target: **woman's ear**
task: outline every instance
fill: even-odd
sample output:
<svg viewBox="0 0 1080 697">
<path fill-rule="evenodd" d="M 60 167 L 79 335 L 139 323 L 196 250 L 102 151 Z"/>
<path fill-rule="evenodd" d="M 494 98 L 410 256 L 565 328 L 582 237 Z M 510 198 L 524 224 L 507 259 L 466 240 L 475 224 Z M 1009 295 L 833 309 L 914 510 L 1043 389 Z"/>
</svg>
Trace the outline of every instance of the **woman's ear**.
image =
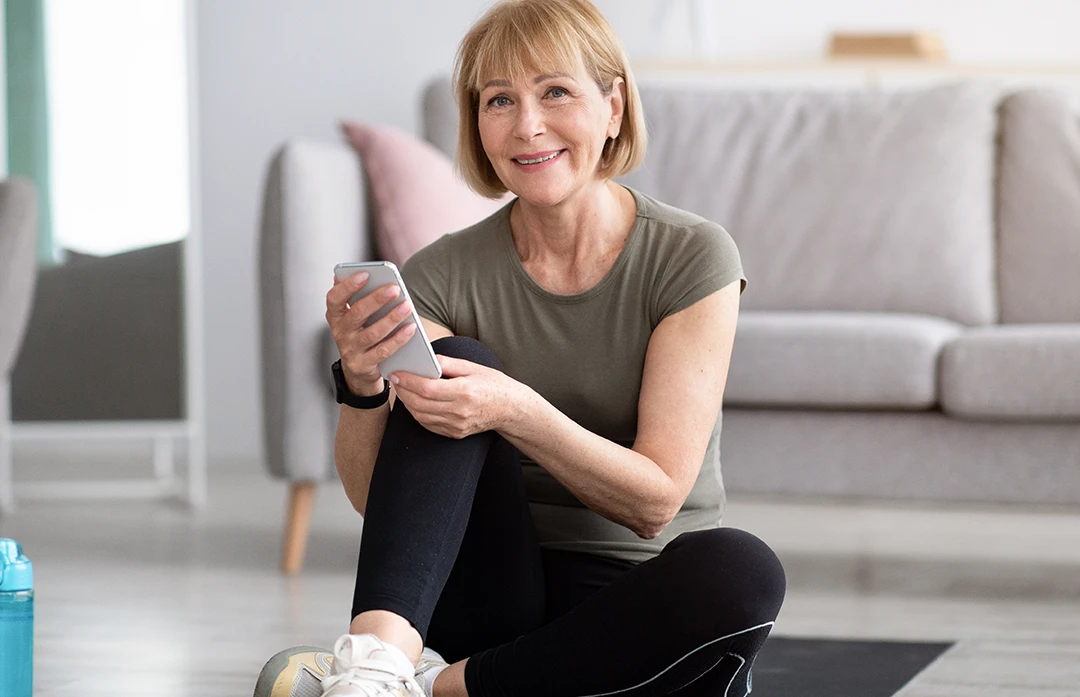
<svg viewBox="0 0 1080 697">
<path fill-rule="evenodd" d="M 623 77 L 616 77 L 612 82 L 612 87 L 607 97 L 612 109 L 612 113 L 607 132 L 608 138 L 615 138 L 619 135 L 625 110 L 626 96 L 626 85 Z"/>
</svg>

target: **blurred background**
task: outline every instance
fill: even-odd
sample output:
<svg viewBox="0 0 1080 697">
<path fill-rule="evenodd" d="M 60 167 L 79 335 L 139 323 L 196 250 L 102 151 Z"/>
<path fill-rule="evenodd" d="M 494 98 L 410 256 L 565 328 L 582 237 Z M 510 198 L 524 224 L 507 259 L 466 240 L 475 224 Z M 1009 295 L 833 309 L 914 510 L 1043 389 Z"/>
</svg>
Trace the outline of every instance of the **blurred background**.
<svg viewBox="0 0 1080 697">
<path fill-rule="evenodd" d="M 205 296 L 200 312 L 204 332 L 206 449 L 211 466 L 259 469 L 261 441 L 257 398 L 256 237 L 263 172 L 274 149 L 290 137 L 338 140 L 336 122 L 343 118 L 394 125 L 418 133 L 420 89 L 430 78 L 449 74 L 459 37 L 489 4 L 481 1 L 423 2 L 236 0 L 191 3 L 191 28 L 186 28 L 187 5 L 179 0 L 16 1 L 10 8 L 40 5 L 48 32 L 44 44 L 48 105 L 7 104 L 9 115 L 48 114 L 32 130 L 47 143 L 47 157 L 22 155 L 14 171 L 36 166 L 49 183 L 42 218 L 51 219 L 48 235 L 39 240 L 43 265 L 86 261 L 81 255 L 115 254 L 184 238 L 192 224 L 200 229 L 201 247 L 195 260 Z M 805 3 L 777 0 L 708 3 L 708 44 L 701 43 L 692 0 L 599 0 L 600 7 L 623 39 L 644 80 L 653 68 L 709 62 L 749 65 L 745 73 L 731 65 L 708 79 L 738 81 L 741 85 L 858 83 L 861 76 L 838 75 L 817 65 L 826 55 L 832 31 L 904 32 L 928 29 L 940 35 L 952 64 L 1026 67 L 1043 79 L 1080 60 L 1074 29 L 1080 22 L 1080 6 L 1070 0 L 860 2 L 840 0 Z M 82 406 L 41 397 L 51 384 L 77 385 L 86 375 L 52 360 L 47 370 L 25 355 L 14 372 L 14 419 L 164 417 L 181 413 L 183 389 L 177 368 L 184 357 L 179 326 L 161 322 L 152 367 L 130 380 L 110 374 L 118 399 L 93 384 Z M 130 308 L 134 321 L 149 322 L 150 305 L 173 314 L 183 298 L 174 291 L 181 275 L 149 249 L 140 265 L 154 301 Z M 29 342 L 47 352 L 51 334 L 31 331 Z M 8 26 L 8 55 L 17 50 L 21 27 Z M 127 352 L 116 349 L 117 365 L 134 368 Z M 158 380 L 153 399 L 140 387 L 153 376 Z M 18 97 L 28 87 L 9 83 L 6 95 Z M 201 206 L 195 219 L 187 203 L 192 193 Z M 782 68 L 763 71 L 759 64 L 780 61 Z M 70 303 L 74 289 L 54 292 Z M 104 370 L 105 359 L 85 358 Z"/>
<path fill-rule="evenodd" d="M 350 594 L 359 522 L 336 483 L 322 488 L 311 522 L 313 539 L 301 577 L 279 576 L 282 518 L 311 516 L 311 499 L 298 500 L 268 476 L 262 403 L 259 231 L 269 170 L 276 152 L 291 139 L 340 144 L 339 120 L 391 125 L 420 137 L 422 92 L 432 79 L 450 76 L 457 44 L 490 0 L 5 0 L 2 33 L 0 174 L 24 176 L 35 185 L 38 214 L 31 293 L 10 373 L 10 395 L 0 394 L 0 452 L 1 536 L 22 538 L 58 605 L 41 606 L 43 694 L 97 694 L 75 674 L 121 650 L 144 656 L 146 668 L 109 694 L 241 694 L 263 657 L 290 643 L 331 642 Z M 976 672 L 1007 655 L 1008 625 L 1027 619 L 1029 638 L 1052 658 L 1018 658 L 995 679 L 999 694 L 1030 694 L 1031 685 L 1006 687 L 1014 674 L 1050 676 L 1046 697 L 1075 696 L 1080 556 L 1080 518 L 1076 505 L 943 505 L 939 501 L 741 496 L 734 493 L 726 522 L 756 531 L 782 552 L 794 583 L 786 634 L 985 641 L 954 673 Z M 971 76 L 1057 89 L 1070 100 L 1080 97 L 1080 4 L 1072 0 L 755 0 L 594 0 L 624 41 L 640 81 L 761 89 L 872 90 L 928 86 Z M 836 35 L 898 35 L 910 54 L 883 55 L 856 37 L 854 53 L 829 57 Z M 141 600 L 137 606 L 98 602 L 107 587 Z M 62 662 L 105 636 L 103 646 L 73 669 Z M 969 686 L 909 695 L 990 694 Z M 262 625 L 263 634 L 244 647 L 237 634 Z M 0 261 L 0 291 L 16 276 Z M 187 621 L 172 636 L 160 628 Z M 14 309 L 0 324 L 16 325 Z"/>
</svg>

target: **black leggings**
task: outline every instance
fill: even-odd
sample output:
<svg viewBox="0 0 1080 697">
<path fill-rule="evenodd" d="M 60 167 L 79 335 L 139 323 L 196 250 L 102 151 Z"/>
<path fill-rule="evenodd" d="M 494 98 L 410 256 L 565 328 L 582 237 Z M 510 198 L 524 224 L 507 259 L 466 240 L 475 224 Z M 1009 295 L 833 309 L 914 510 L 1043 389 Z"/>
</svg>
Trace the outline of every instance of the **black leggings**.
<svg viewBox="0 0 1080 697">
<path fill-rule="evenodd" d="M 753 535 L 728 527 L 681 534 L 656 557 L 640 565 L 578 553 L 540 550 L 524 492 L 517 450 L 494 431 L 455 440 L 429 432 L 399 403 L 391 412 L 372 476 L 360 549 L 352 616 L 367 610 L 390 610 L 410 621 L 429 645 L 451 662 L 467 658 L 465 678 L 470 697 L 573 697 L 669 695 L 743 697 L 750 689 L 750 668 L 779 611 L 785 589 L 784 571 L 772 551 Z M 468 338 L 452 337 L 432 342 L 436 352 L 497 368 L 502 366 L 486 346 Z"/>
</svg>

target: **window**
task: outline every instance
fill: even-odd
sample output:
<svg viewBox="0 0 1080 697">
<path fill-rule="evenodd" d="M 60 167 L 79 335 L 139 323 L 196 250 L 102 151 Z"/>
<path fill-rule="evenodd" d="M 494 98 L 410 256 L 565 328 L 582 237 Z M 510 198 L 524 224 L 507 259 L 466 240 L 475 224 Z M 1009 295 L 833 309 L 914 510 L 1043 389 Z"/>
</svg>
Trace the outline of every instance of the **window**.
<svg viewBox="0 0 1080 697">
<path fill-rule="evenodd" d="M 188 109 L 187 105 L 185 0 L 45 0 L 45 30 L 53 246 L 100 256 L 182 239 L 189 229 Z"/>
</svg>

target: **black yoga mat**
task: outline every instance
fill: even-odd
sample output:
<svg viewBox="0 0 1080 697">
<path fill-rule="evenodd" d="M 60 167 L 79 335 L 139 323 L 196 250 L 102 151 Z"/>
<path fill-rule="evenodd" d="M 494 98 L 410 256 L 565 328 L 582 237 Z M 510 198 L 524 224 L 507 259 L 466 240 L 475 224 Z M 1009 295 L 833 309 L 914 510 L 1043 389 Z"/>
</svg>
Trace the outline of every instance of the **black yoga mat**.
<svg viewBox="0 0 1080 697">
<path fill-rule="evenodd" d="M 926 643 L 836 640 L 772 637 L 767 640 L 755 660 L 752 676 L 752 697 L 891 697 L 953 644 L 949 643 Z"/>
</svg>

